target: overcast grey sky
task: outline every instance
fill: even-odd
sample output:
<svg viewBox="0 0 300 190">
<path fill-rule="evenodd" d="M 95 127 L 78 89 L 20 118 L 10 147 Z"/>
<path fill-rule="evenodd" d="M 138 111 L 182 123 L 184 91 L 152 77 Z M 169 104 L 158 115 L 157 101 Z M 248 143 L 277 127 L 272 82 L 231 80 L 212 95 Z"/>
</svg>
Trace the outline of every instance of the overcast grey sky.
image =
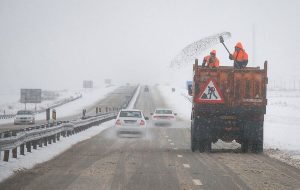
<svg viewBox="0 0 300 190">
<path fill-rule="evenodd" d="M 177 83 L 182 83 L 186 80 L 190 80 L 190 76 L 192 65 L 176 70 L 167 69 L 171 61 L 186 45 L 210 35 L 225 31 L 231 32 L 232 38 L 225 42 L 232 51 L 236 41 L 242 41 L 246 50 L 249 54 L 249 66 L 262 66 L 265 59 L 269 60 L 269 78 L 296 78 L 300 69 L 300 34 L 300 1 L 294 0 L 261 1 L 257 0 L 245 1 L 230 0 L 226 1 L 217 0 L 211 1 L 191 0 L 52 0 L 0 0 L 0 89 L 35 88 L 47 89 L 78 88 L 82 86 L 82 80 L 87 79 L 95 80 L 96 85 L 102 83 L 104 78 L 112 78 L 114 82 L 124 83 L 128 82 L 155 83 L 173 81 Z M 217 45 L 215 49 L 222 65 L 230 65 L 226 51 L 221 45 Z M 253 63 L 253 26 L 255 26 L 255 63 Z"/>
</svg>

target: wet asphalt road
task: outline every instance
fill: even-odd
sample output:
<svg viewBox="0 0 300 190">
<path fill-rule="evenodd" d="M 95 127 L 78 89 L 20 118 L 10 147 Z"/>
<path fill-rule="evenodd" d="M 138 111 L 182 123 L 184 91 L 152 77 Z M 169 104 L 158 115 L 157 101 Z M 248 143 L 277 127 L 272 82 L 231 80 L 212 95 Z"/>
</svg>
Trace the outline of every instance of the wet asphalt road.
<svg viewBox="0 0 300 190">
<path fill-rule="evenodd" d="M 122 189 L 134 190 L 151 189 L 157 190 L 196 189 L 294 189 L 300 188 L 300 174 L 299 170 L 263 155 L 250 154 L 243 154 L 238 151 L 230 151 L 222 149 L 215 150 L 211 153 L 191 153 L 190 147 L 189 121 L 178 120 L 173 126 L 153 126 L 149 120 L 147 136 L 139 138 L 120 138 L 116 136 L 113 127 L 106 130 L 92 138 L 77 144 L 62 154 L 53 159 L 30 170 L 20 172 L 13 177 L 0 184 L 0 189 L 12 190 L 16 189 L 33 190 L 54 190 L 111 189 L 115 190 Z M 143 110 L 147 117 L 157 107 L 166 107 L 163 100 L 155 89 L 151 89 L 149 93 L 142 90 L 135 107 Z M 222 147 L 222 143 L 217 146 Z"/>
</svg>

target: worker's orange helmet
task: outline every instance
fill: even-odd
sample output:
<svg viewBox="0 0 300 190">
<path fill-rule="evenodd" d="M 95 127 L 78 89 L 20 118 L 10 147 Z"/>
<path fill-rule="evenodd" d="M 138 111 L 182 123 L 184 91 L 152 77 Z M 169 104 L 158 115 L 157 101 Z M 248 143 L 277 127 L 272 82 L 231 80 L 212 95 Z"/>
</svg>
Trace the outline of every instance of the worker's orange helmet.
<svg viewBox="0 0 300 190">
<path fill-rule="evenodd" d="M 238 42 L 235 47 L 242 49 L 243 49 L 243 46 L 241 42 Z"/>
<path fill-rule="evenodd" d="M 209 53 L 212 54 L 216 55 L 216 50 L 213 50 Z"/>
</svg>

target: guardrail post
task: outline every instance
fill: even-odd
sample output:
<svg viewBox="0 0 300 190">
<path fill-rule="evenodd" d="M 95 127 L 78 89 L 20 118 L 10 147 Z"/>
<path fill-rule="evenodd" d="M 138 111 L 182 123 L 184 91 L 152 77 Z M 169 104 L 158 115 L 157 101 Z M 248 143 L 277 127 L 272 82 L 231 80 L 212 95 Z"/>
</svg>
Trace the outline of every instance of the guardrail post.
<svg viewBox="0 0 300 190">
<path fill-rule="evenodd" d="M 59 133 L 55 136 L 57 137 L 57 141 L 60 141 L 60 133 Z"/>
<path fill-rule="evenodd" d="M 43 140 L 44 142 L 44 146 L 47 146 L 47 141 L 48 143 L 47 137 L 44 137 Z"/>
<path fill-rule="evenodd" d="M 20 146 L 20 153 L 21 155 L 25 155 L 24 146 L 26 145 L 22 144 Z"/>
<path fill-rule="evenodd" d="M 13 158 L 17 158 L 17 147 L 13 149 L 12 150 L 12 156 Z"/>
<path fill-rule="evenodd" d="M 26 144 L 27 152 L 31 152 L 31 142 L 26 142 Z"/>
<path fill-rule="evenodd" d="M 48 144 L 52 144 L 51 137 L 47 137 L 48 139 Z"/>
<path fill-rule="evenodd" d="M 37 141 L 35 139 L 32 143 L 33 145 L 33 149 L 37 149 Z"/>
<path fill-rule="evenodd" d="M 3 161 L 4 161 L 8 162 L 9 158 L 9 150 L 5 150 L 4 152 L 4 156 Z"/>
<path fill-rule="evenodd" d="M 56 134 L 52 136 L 54 144 L 55 143 L 56 143 Z"/>
<path fill-rule="evenodd" d="M 39 147 L 42 147 L 43 145 L 43 143 L 42 139 L 39 139 L 38 141 Z"/>
</svg>

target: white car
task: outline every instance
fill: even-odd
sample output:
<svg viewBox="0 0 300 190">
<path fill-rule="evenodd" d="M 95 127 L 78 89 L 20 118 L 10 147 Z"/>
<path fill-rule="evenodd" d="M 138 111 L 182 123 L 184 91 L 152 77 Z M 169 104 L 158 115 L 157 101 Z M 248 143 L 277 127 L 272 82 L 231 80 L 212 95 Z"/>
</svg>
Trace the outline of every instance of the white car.
<svg viewBox="0 0 300 190">
<path fill-rule="evenodd" d="M 28 110 L 22 110 L 18 111 L 14 119 L 14 123 L 15 125 L 20 124 L 35 124 L 35 117 L 33 112 Z"/>
<path fill-rule="evenodd" d="M 142 111 L 135 109 L 122 109 L 117 116 L 115 126 L 117 130 L 117 134 L 120 135 L 142 135 L 147 132 L 146 131 L 147 124 L 146 120 L 148 120 L 149 119 L 143 115 Z"/>
<path fill-rule="evenodd" d="M 150 114 L 152 115 L 152 120 L 155 125 L 163 125 L 167 124 L 171 125 L 176 119 L 176 115 L 178 115 L 175 113 L 170 109 L 159 108 L 155 110 L 154 113 Z"/>
</svg>

